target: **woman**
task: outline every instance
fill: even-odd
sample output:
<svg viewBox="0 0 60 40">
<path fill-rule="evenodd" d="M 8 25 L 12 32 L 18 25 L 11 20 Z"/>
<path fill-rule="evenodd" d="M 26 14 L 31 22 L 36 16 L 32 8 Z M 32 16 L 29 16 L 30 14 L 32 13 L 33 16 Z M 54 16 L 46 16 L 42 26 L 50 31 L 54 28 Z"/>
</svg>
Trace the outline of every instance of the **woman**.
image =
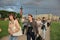
<svg viewBox="0 0 60 40">
<path fill-rule="evenodd" d="M 13 14 L 11 13 L 9 16 L 9 24 L 8 31 L 10 35 L 10 40 L 18 40 L 17 37 L 20 36 L 20 30 L 21 28 L 17 20 Z"/>
<path fill-rule="evenodd" d="M 38 33 L 38 31 L 37 24 L 33 18 L 34 17 L 30 14 L 28 14 L 28 18 L 27 29 L 27 40 L 31 40 L 32 37 L 32 40 L 35 40 Z"/>
<path fill-rule="evenodd" d="M 38 16 L 37 22 L 36 20 L 38 27 L 39 35 L 41 35 L 42 34 L 41 25 L 42 27 L 41 20 Z"/>
</svg>

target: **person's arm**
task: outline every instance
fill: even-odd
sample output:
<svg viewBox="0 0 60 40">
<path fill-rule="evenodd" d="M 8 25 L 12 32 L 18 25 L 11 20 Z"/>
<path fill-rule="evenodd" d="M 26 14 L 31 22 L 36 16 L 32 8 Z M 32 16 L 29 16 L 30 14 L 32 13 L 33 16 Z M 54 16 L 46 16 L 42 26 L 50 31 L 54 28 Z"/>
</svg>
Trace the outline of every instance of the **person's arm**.
<svg viewBox="0 0 60 40">
<path fill-rule="evenodd" d="M 38 30 L 38 26 L 36 22 L 35 23 L 36 34 L 39 34 Z"/>
<path fill-rule="evenodd" d="M 21 27 L 18 22 L 18 20 L 15 20 L 15 25 L 16 29 L 14 33 L 19 31 L 21 28 Z"/>
<path fill-rule="evenodd" d="M 11 26 L 10 23 L 9 21 L 8 31 L 12 36 L 13 33 L 10 27 Z"/>
<path fill-rule="evenodd" d="M 11 29 L 9 27 L 8 30 L 9 34 L 11 34 L 12 36 L 13 33 Z"/>
</svg>

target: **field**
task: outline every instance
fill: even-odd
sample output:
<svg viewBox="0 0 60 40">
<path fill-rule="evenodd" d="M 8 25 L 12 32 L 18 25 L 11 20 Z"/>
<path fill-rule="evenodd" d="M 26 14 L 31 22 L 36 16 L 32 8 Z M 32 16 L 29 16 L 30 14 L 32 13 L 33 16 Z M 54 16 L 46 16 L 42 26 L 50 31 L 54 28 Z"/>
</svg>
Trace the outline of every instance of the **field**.
<svg viewBox="0 0 60 40">
<path fill-rule="evenodd" d="M 50 38 L 51 36 L 51 40 L 60 40 L 60 22 L 52 22 L 51 27 L 50 31 L 51 30 L 50 34 L 51 32 Z"/>
<path fill-rule="evenodd" d="M 0 27 L 2 30 L 2 32 L 0 32 L 0 38 L 4 36 L 8 35 L 8 30 L 7 32 L 8 28 L 8 21 L 0 21 Z"/>
<path fill-rule="evenodd" d="M 51 40 L 60 40 L 60 22 L 52 22 L 51 24 L 51 28 L 50 31 L 51 29 L 50 34 Z M 8 28 L 8 21 L 0 21 L 0 28 L 2 28 L 2 32 L 0 32 L 0 38 L 4 36 L 9 35 L 7 30 Z"/>
</svg>

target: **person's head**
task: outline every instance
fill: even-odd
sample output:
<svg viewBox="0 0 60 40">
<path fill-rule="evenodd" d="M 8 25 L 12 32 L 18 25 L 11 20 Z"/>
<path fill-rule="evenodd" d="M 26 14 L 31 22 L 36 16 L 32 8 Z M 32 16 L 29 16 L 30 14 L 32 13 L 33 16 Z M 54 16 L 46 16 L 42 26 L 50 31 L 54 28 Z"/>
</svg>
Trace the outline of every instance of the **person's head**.
<svg viewBox="0 0 60 40">
<path fill-rule="evenodd" d="M 34 17 L 30 14 L 28 14 L 28 20 L 32 20 L 33 18 Z"/>
<path fill-rule="evenodd" d="M 39 16 L 37 20 L 40 21 L 41 20 Z"/>
<path fill-rule="evenodd" d="M 42 20 L 45 20 L 45 17 L 42 17 Z"/>
<path fill-rule="evenodd" d="M 11 20 L 15 20 L 16 19 L 14 14 L 12 12 L 11 14 L 10 12 L 9 17 L 10 22 Z"/>
</svg>

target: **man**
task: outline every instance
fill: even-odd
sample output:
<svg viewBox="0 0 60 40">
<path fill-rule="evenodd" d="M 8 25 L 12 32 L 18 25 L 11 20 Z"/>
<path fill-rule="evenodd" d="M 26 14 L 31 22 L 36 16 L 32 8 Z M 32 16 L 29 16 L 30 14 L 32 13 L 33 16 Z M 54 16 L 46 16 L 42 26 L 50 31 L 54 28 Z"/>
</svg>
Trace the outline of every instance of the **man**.
<svg viewBox="0 0 60 40">
<path fill-rule="evenodd" d="M 35 40 L 35 38 L 38 33 L 38 31 L 37 24 L 33 18 L 34 17 L 30 14 L 28 14 L 28 19 L 27 30 L 27 40 L 31 40 L 32 37 L 32 40 Z"/>
</svg>

